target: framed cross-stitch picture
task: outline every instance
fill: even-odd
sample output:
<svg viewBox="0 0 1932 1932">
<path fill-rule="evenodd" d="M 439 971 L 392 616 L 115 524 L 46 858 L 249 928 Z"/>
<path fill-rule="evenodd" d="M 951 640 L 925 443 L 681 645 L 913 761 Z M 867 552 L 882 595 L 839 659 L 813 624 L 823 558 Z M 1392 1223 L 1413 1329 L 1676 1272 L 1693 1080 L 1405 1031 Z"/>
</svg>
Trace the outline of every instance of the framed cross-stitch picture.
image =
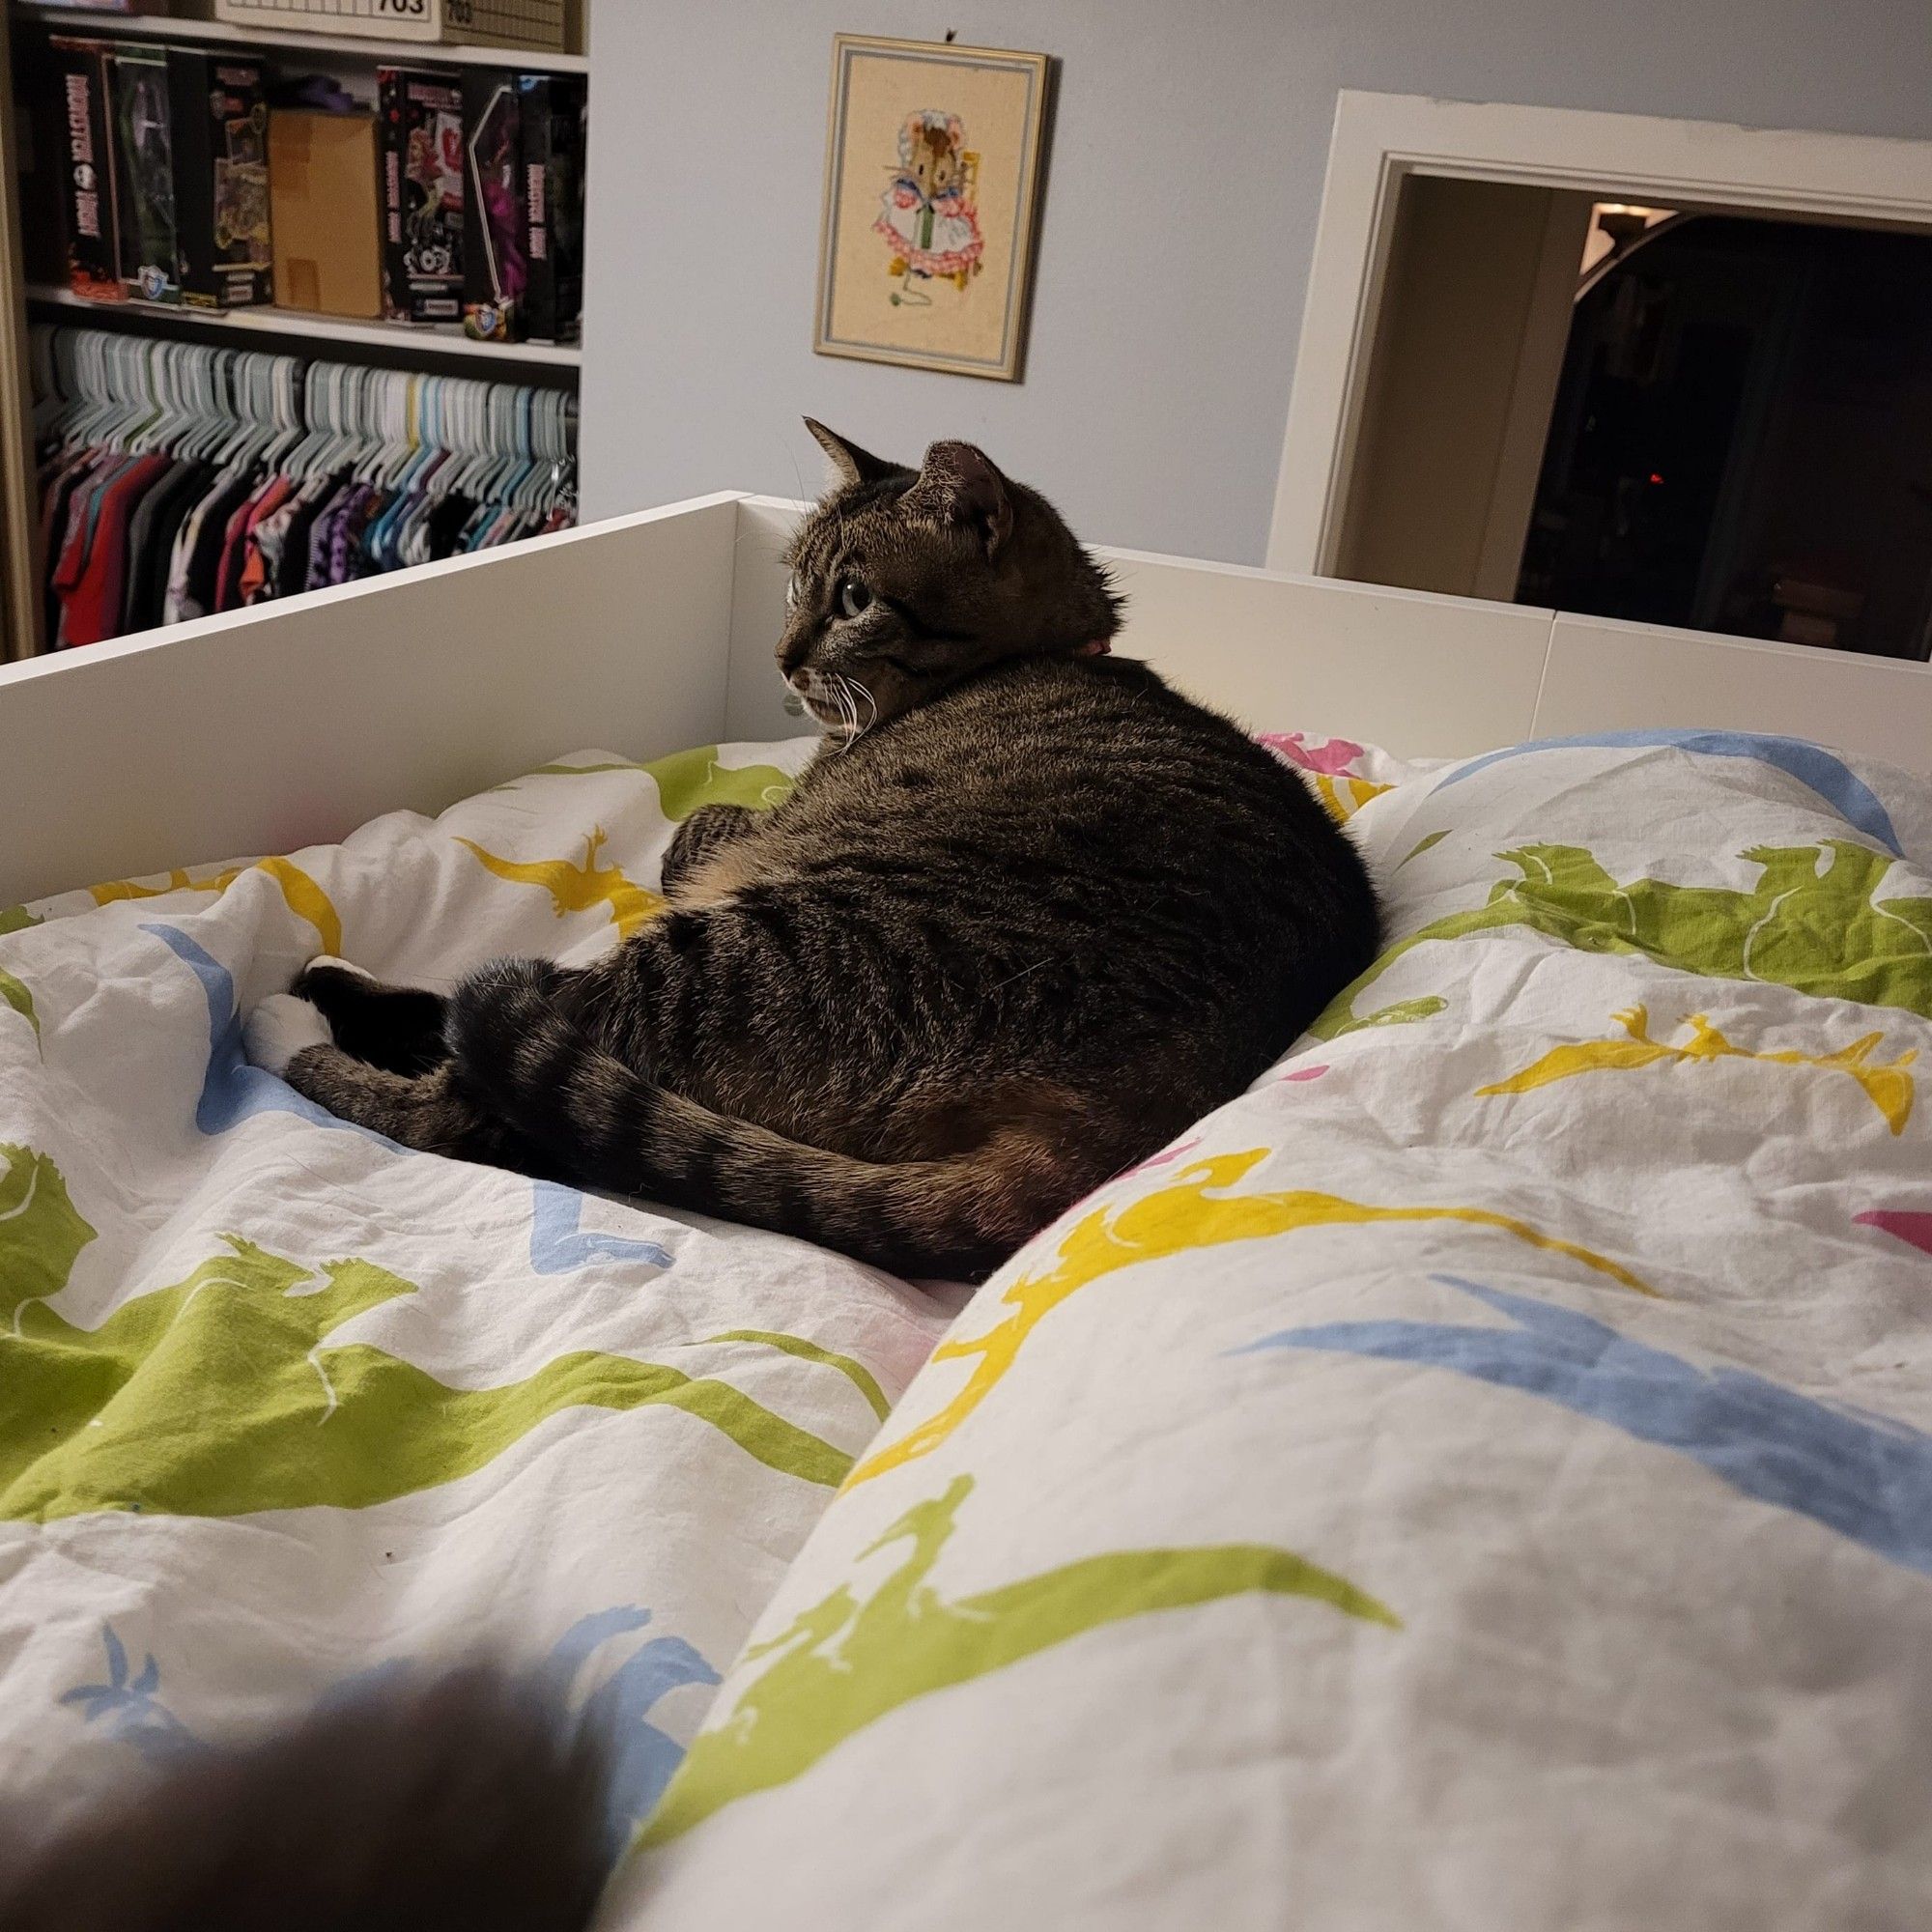
<svg viewBox="0 0 1932 1932">
<path fill-rule="evenodd" d="M 841 35 L 835 40 L 814 345 L 817 352 L 1010 381 L 1020 374 L 1040 182 L 1050 60 L 1041 54 Z"/>
</svg>

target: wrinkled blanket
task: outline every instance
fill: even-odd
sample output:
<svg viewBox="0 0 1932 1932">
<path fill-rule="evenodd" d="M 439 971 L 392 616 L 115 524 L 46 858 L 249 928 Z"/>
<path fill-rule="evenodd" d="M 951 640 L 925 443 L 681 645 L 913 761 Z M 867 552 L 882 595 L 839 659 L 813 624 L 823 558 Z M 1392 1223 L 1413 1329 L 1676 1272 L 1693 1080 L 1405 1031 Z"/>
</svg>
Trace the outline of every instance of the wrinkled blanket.
<svg viewBox="0 0 1932 1932">
<path fill-rule="evenodd" d="M 1786 740 L 1673 731 L 1518 749 L 1413 767 L 1348 743 L 1275 739 L 1371 856 L 1390 912 L 1385 954 L 1254 1088 L 1062 1218 L 948 1319 L 941 1300 L 809 1246 L 410 1153 L 330 1122 L 240 1061 L 237 1016 L 319 951 L 432 984 L 505 950 L 585 957 L 656 909 L 655 861 L 696 802 L 779 796 L 806 747 L 711 749 L 643 770 L 586 753 L 442 815 L 381 819 L 335 849 L 74 895 L 0 918 L 0 1778 L 75 1804 L 127 1755 L 220 1750 L 284 1712 L 490 1639 L 620 1727 L 607 1925 L 1383 1927 L 1892 1927 L 1932 1921 L 1932 793 L 1921 781 Z"/>
</svg>

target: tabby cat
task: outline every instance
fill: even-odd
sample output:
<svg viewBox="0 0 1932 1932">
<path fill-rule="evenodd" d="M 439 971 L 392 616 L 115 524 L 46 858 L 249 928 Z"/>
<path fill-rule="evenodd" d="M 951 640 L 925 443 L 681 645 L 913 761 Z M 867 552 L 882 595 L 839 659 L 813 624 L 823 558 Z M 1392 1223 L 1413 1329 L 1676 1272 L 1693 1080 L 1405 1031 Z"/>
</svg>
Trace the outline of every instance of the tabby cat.
<svg viewBox="0 0 1932 1932">
<path fill-rule="evenodd" d="M 808 423 L 835 465 L 836 482 L 796 534 L 779 668 L 829 735 L 791 795 L 770 811 L 712 804 L 683 822 L 663 864 L 669 910 L 583 971 L 520 958 L 484 967 L 448 996 L 382 986 L 339 962 L 320 961 L 250 1018 L 250 1055 L 336 1114 L 410 1145 L 798 1235 L 914 1278 L 978 1278 L 1090 1189 L 1148 1155 L 1259 1075 L 1378 951 L 1378 904 L 1362 860 L 1298 778 L 1232 724 L 1171 691 L 1148 666 L 1109 655 L 1122 601 L 1049 502 L 962 441 L 936 442 L 915 471 Z"/>
</svg>

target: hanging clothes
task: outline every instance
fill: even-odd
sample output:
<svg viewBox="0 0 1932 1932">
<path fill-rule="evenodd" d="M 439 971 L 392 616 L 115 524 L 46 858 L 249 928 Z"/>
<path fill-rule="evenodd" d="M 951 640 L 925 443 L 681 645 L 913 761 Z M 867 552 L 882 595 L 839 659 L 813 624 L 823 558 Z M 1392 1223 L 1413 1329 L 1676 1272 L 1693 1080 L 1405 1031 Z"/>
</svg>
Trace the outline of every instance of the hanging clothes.
<svg viewBox="0 0 1932 1932">
<path fill-rule="evenodd" d="M 37 327 L 31 341 L 49 645 L 71 647 L 361 579 L 568 526 L 575 522 L 574 406 L 555 392 L 145 339 L 107 331 Z"/>
</svg>

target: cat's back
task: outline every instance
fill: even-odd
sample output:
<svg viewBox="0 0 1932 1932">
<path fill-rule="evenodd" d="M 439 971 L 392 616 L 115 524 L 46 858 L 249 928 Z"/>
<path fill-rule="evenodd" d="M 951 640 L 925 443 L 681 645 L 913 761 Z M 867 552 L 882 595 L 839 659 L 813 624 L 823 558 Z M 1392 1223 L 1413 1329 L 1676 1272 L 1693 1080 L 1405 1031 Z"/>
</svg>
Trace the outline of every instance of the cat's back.
<svg viewBox="0 0 1932 1932">
<path fill-rule="evenodd" d="M 989 867 L 1080 865 L 1097 871 L 1172 869 L 1197 880 L 1224 853 L 1269 871 L 1281 866 L 1337 875 L 1360 872 L 1352 849 L 1297 776 L 1228 721 L 1172 691 L 1149 667 L 1130 659 L 1031 660 L 983 673 L 847 747 L 822 752 L 786 815 L 788 833 L 803 840 L 885 847 L 910 856 L 923 848 L 978 852 Z"/>
</svg>

